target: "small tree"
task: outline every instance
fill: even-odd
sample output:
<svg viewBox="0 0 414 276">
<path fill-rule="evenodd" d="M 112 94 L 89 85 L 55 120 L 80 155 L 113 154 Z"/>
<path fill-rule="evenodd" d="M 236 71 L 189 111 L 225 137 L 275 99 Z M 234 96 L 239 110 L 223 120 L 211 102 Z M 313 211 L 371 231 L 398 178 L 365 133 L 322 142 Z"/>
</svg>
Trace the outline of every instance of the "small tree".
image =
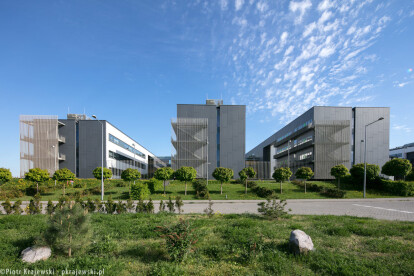
<svg viewBox="0 0 414 276">
<path fill-rule="evenodd" d="M 30 169 L 25 175 L 25 179 L 36 183 L 37 193 L 39 192 L 39 187 L 38 189 L 39 184 L 48 180 L 49 180 L 49 174 L 47 170 L 45 170 L 38 168 L 32 168 L 34 169 Z"/>
<path fill-rule="evenodd" d="M 178 180 L 186 182 L 185 183 L 185 195 L 187 195 L 187 183 L 188 181 L 192 181 L 196 178 L 197 174 L 197 171 L 192 167 L 187 167 L 183 166 L 175 172 L 175 176 Z"/>
<path fill-rule="evenodd" d="M 45 237 L 49 244 L 58 249 L 67 252 L 70 258 L 72 255 L 72 251 L 86 247 L 90 241 L 89 236 L 89 216 L 85 214 L 84 210 L 78 203 L 73 206 L 68 205 L 57 211 L 49 220 L 49 226 L 45 234 Z"/>
<path fill-rule="evenodd" d="M 345 165 L 341 164 L 339 165 L 337 165 L 331 168 L 331 170 L 330 174 L 337 179 L 338 183 L 338 190 L 340 187 L 340 178 L 345 177 L 349 172 L 348 168 Z"/>
<path fill-rule="evenodd" d="M 12 212 L 12 206 L 9 199 L 7 198 L 5 202 L 4 202 L 0 204 L 4 207 L 3 208 L 7 215 L 11 214 Z"/>
<path fill-rule="evenodd" d="M 148 187 L 145 183 L 137 182 L 137 183 L 132 185 L 130 197 L 135 200 L 142 200 L 148 197 L 150 193 Z"/>
<path fill-rule="evenodd" d="M 96 179 L 101 180 L 102 178 L 102 167 L 98 167 L 93 170 L 93 174 Z M 104 168 L 103 178 L 104 180 L 109 179 L 112 177 L 112 171 L 110 169 L 106 168 Z"/>
<path fill-rule="evenodd" d="M 184 205 L 183 201 L 180 196 L 178 196 L 176 197 L 175 206 L 176 206 L 179 213 L 180 215 L 182 211 L 182 206 Z"/>
<path fill-rule="evenodd" d="M 127 169 L 123 171 L 121 175 L 121 179 L 124 181 L 128 181 L 129 183 L 129 193 L 131 193 L 131 183 L 133 180 L 135 185 L 135 181 L 141 178 L 141 174 L 137 169 L 127 168 Z"/>
<path fill-rule="evenodd" d="M 61 168 L 63 169 L 56 170 L 53 176 L 53 179 L 59 181 L 66 181 L 66 185 L 67 184 L 69 180 L 74 180 L 75 178 L 75 174 L 68 169 L 66 168 Z M 65 183 L 63 183 L 63 196 L 65 196 Z"/>
<path fill-rule="evenodd" d="M 169 196 L 169 199 L 167 203 L 167 206 L 170 213 L 174 213 L 175 211 L 174 203 L 171 198 L 171 196 Z"/>
<path fill-rule="evenodd" d="M 0 168 L 0 184 L 2 184 L 8 182 L 12 179 L 12 175 L 9 169 L 4 168 Z"/>
<path fill-rule="evenodd" d="M 221 186 L 221 195 L 222 193 L 222 188 L 223 182 L 227 182 L 233 177 L 234 173 L 232 169 L 220 167 L 217 167 L 213 172 L 213 174 L 212 174 L 215 179 L 220 182 Z"/>
<path fill-rule="evenodd" d="M 154 174 L 154 178 L 158 179 L 163 181 L 164 189 L 164 195 L 166 194 L 166 190 L 165 181 L 171 179 L 172 179 L 173 173 L 174 175 L 174 171 L 172 168 L 168 167 L 164 167 L 156 170 Z"/>
<path fill-rule="evenodd" d="M 306 192 L 306 181 L 313 177 L 314 174 L 311 168 L 307 167 L 301 167 L 296 171 L 295 176 L 300 179 L 303 179 L 305 184 L 305 194 Z"/>
<path fill-rule="evenodd" d="M 239 176 L 241 181 L 245 182 L 245 194 L 247 194 L 247 182 L 248 178 L 252 178 L 255 177 L 256 173 L 252 167 L 246 167 L 239 172 Z"/>
<path fill-rule="evenodd" d="M 353 180 L 361 184 L 363 183 L 364 175 L 364 163 L 358 163 L 360 164 L 353 165 L 351 169 L 350 168 L 350 173 L 352 177 Z M 366 176 L 367 182 L 373 181 L 376 177 L 378 177 L 380 169 L 378 165 L 372 164 L 367 164 L 366 169 Z"/>
<path fill-rule="evenodd" d="M 394 176 L 395 178 L 404 179 L 411 172 L 412 166 L 409 160 L 405 159 L 397 158 L 393 158 L 395 159 L 390 160 L 384 164 L 382 168 L 381 173 L 389 176 Z"/>
<path fill-rule="evenodd" d="M 282 195 L 282 183 L 287 180 L 291 177 L 292 173 L 289 167 L 280 167 L 282 168 L 277 168 L 272 175 L 276 182 L 280 182 L 280 191 Z"/>
</svg>

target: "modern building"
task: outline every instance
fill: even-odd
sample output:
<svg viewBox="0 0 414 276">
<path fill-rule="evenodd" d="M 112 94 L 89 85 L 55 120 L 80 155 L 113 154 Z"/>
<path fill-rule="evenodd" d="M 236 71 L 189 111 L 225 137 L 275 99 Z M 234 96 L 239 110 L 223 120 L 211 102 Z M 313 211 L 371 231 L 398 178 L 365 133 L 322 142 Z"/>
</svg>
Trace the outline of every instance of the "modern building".
<svg viewBox="0 0 414 276">
<path fill-rule="evenodd" d="M 245 127 L 246 107 L 243 105 L 224 105 L 222 100 L 207 100 L 205 104 L 177 104 L 177 118 L 172 120 L 173 136 L 171 140 L 173 147 L 173 152 L 171 161 L 172 167 L 175 170 L 183 166 L 190 166 L 196 169 L 198 178 L 207 178 L 207 172 L 210 179 L 213 171 L 217 167 L 224 167 L 233 169 L 235 175 L 245 167 L 244 152 L 245 154 Z"/>
<path fill-rule="evenodd" d="M 314 179 L 331 179 L 330 170 L 334 165 L 343 164 L 348 168 L 355 164 L 364 162 L 364 145 L 365 128 L 367 132 L 367 163 L 381 166 L 388 161 L 390 112 L 389 107 L 338 107 L 316 106 L 310 109 L 261 143 L 246 154 L 246 163 L 254 166 L 255 162 L 259 162 L 262 169 L 258 173 L 259 178 L 270 178 L 274 169 L 280 167 L 290 167 L 294 174 L 299 167 L 305 166 L 310 167 L 314 172 Z"/>
<path fill-rule="evenodd" d="M 165 166 L 163 162 L 148 150 L 106 120 L 94 120 L 82 114 L 68 114 L 66 119 L 58 119 L 58 116 L 48 115 L 20 115 L 20 147 L 21 177 L 31 168 L 40 168 L 48 170 L 51 175 L 59 168 L 68 168 L 79 178 L 93 178 L 93 169 L 102 166 L 102 150 L 103 152 L 103 166 L 112 170 L 113 178 L 120 178 L 122 171 L 128 168 L 134 168 L 139 170 L 144 178 L 152 175 L 157 168 Z"/>
<path fill-rule="evenodd" d="M 395 158 L 399 158 L 408 159 L 414 167 L 414 143 L 408 143 L 410 144 L 406 144 L 400 147 L 397 147 L 389 150 L 389 156 L 391 159 Z"/>
</svg>

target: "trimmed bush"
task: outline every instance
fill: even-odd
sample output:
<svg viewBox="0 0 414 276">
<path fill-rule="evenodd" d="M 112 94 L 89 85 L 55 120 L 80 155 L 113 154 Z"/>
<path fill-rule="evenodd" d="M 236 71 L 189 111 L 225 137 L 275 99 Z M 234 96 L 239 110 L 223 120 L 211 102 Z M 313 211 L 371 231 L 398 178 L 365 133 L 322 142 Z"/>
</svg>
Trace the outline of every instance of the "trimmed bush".
<svg viewBox="0 0 414 276">
<path fill-rule="evenodd" d="M 362 184 L 363 183 L 364 175 L 364 165 L 365 164 L 361 163 L 359 164 L 353 165 L 351 169 L 350 168 L 350 173 L 354 181 L 358 183 L 358 184 Z M 371 164 L 367 164 L 367 170 L 366 175 L 367 183 L 374 181 L 376 177 L 378 177 L 380 170 L 380 169 L 378 165 Z"/>
<path fill-rule="evenodd" d="M 135 200 L 139 200 L 144 199 L 149 196 L 150 192 L 147 185 L 145 183 L 137 182 L 137 183 L 132 185 L 131 188 L 131 198 Z"/>
<path fill-rule="evenodd" d="M 253 188 L 252 191 L 256 193 L 256 195 L 263 198 L 267 198 L 274 195 L 274 191 L 269 189 L 269 188 L 257 186 Z"/>
<path fill-rule="evenodd" d="M 382 179 L 381 181 L 382 183 L 383 188 L 385 191 L 394 195 L 405 196 L 414 196 L 414 182 L 402 181 L 394 181 Z"/>
<path fill-rule="evenodd" d="M 162 188 L 162 184 L 161 181 L 158 180 L 154 178 L 152 178 L 146 182 L 149 190 L 151 194 L 155 194 L 156 192 L 156 190 L 158 190 Z"/>
<path fill-rule="evenodd" d="M 209 193 L 206 182 L 203 180 L 199 180 L 201 179 L 193 181 L 192 185 L 194 190 L 195 190 L 196 194 L 196 198 L 203 198 L 207 199 L 209 197 Z"/>
<path fill-rule="evenodd" d="M 346 194 L 346 192 L 342 190 L 338 189 L 323 188 L 321 192 L 319 192 L 323 195 L 333 198 L 344 198 L 344 197 Z"/>
</svg>

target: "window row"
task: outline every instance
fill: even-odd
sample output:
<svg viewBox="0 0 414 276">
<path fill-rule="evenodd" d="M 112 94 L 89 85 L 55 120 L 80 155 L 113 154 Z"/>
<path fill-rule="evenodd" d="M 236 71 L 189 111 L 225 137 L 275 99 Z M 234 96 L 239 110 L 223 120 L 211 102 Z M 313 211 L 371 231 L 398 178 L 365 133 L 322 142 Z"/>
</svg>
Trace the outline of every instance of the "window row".
<svg viewBox="0 0 414 276">
<path fill-rule="evenodd" d="M 310 120 L 302 124 L 297 127 L 292 131 L 289 132 L 281 137 L 278 138 L 277 141 L 278 142 L 286 138 L 292 134 L 309 125 L 311 125 L 313 120 L 311 118 Z"/>
<path fill-rule="evenodd" d="M 136 154 L 137 155 L 145 159 L 145 154 L 143 153 L 131 146 L 121 140 L 117 138 L 111 134 L 109 134 L 109 141 L 114 142 L 112 143 L 116 144 L 121 147 L 128 150 L 129 151 Z"/>
<path fill-rule="evenodd" d="M 309 136 L 298 140 L 294 140 L 293 143 L 293 147 L 290 143 L 290 149 L 303 144 L 309 141 L 312 141 L 313 137 L 312 135 Z M 286 146 L 279 148 L 277 148 L 276 153 L 277 154 L 278 154 L 285 151 L 289 148 L 287 144 Z"/>
<path fill-rule="evenodd" d="M 123 163 L 136 167 L 143 169 L 146 169 L 146 164 L 140 162 L 129 158 L 120 154 L 110 151 L 109 152 L 109 158 L 114 159 Z"/>
</svg>

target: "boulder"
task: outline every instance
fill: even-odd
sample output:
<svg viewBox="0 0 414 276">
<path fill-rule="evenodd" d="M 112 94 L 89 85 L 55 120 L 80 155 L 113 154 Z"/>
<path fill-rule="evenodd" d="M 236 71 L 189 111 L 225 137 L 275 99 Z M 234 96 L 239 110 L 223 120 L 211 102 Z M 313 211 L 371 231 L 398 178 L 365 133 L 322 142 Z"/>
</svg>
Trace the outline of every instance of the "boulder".
<svg viewBox="0 0 414 276">
<path fill-rule="evenodd" d="M 301 230 L 296 230 L 292 231 L 290 236 L 289 243 L 289 247 L 292 252 L 296 254 L 305 254 L 310 251 L 314 250 L 314 246 L 310 236 Z"/>
<path fill-rule="evenodd" d="M 22 261 L 24 262 L 33 263 L 40 260 L 47 260 L 51 255 L 51 249 L 48 247 L 42 246 L 44 247 L 29 247 L 23 250 L 21 254 Z"/>
</svg>

